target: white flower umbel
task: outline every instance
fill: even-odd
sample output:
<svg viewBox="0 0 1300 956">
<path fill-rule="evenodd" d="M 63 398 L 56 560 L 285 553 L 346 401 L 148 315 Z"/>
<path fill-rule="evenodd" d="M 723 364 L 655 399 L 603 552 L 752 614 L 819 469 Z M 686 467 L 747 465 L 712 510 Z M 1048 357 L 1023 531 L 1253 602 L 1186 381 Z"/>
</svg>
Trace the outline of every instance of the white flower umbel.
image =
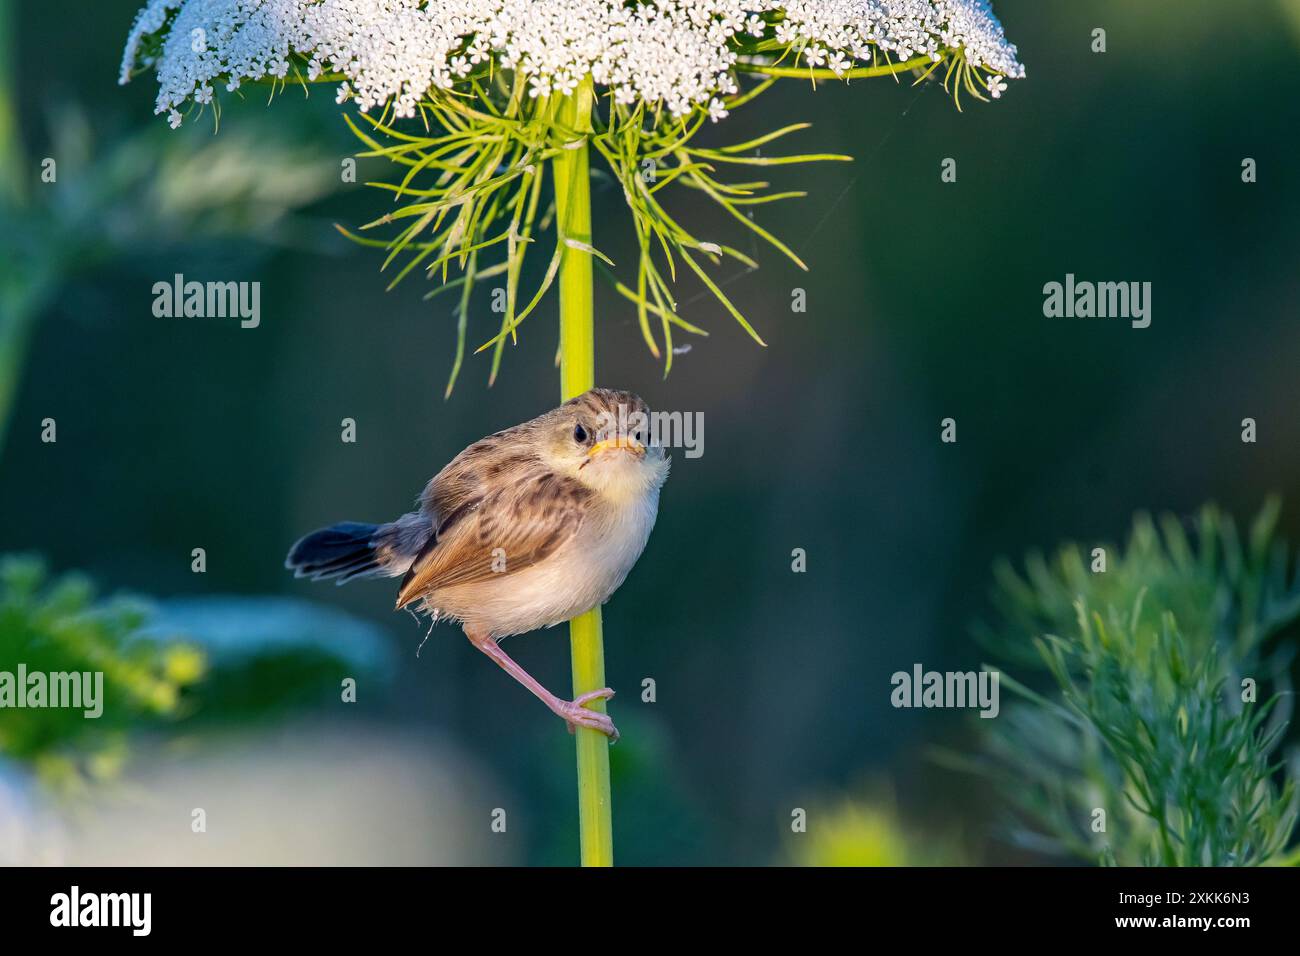
<svg viewBox="0 0 1300 956">
<path fill-rule="evenodd" d="M 692 225 L 668 212 L 663 187 L 690 190 L 803 268 L 797 254 L 758 223 L 759 205 L 804 194 L 771 191 L 766 182 L 728 182 L 719 171 L 850 158 L 831 154 L 772 155 L 770 144 L 807 126 L 795 122 L 746 143 L 708 147 L 695 142 L 700 126 L 723 119 L 784 76 L 820 80 L 912 73 L 940 76 L 953 95 L 997 100 L 1025 72 L 987 0 L 365 0 L 151 0 L 133 24 L 121 68 L 121 82 L 152 67 L 160 81 L 156 109 L 174 126 L 246 84 L 337 83 L 338 103 L 353 101 L 362 114 L 344 113 L 372 157 L 389 159 L 400 176 L 380 186 L 400 203 L 368 226 L 395 229 L 391 238 L 349 237 L 387 251 L 385 267 L 400 261 L 394 284 L 418 266 L 439 283 L 432 294 L 458 289 L 455 380 L 464 358 L 471 295 L 479 280 L 502 275 L 507 293 L 502 323 L 483 348 L 493 347 L 492 379 L 508 342 L 556 279 L 564 250 L 581 250 L 608 263 L 585 236 L 564 234 L 564 217 L 542 185 L 565 151 L 589 146 L 623 190 L 639 251 L 635 276 L 625 283 L 606 270 L 616 292 L 635 305 L 643 340 L 671 369 L 674 332 L 704 333 L 680 315 L 673 290 L 678 274 L 690 271 L 757 342 L 762 340 L 703 267 L 730 259 L 752 269 L 757 263 L 736 247 L 694 234 Z M 533 296 L 520 295 L 521 264 L 548 222 L 557 228 L 550 265 Z M 576 128 L 564 105 L 581 101 Z"/>
<path fill-rule="evenodd" d="M 311 81 L 326 73 L 344 79 L 362 111 L 388 104 L 397 118 L 413 116 L 422 97 L 464 84 L 490 66 L 524 75 L 531 96 L 570 92 L 587 76 L 624 105 L 639 102 L 663 107 L 678 117 L 700 109 L 716 120 L 725 115 L 718 98 L 736 92 L 736 72 L 774 63 L 849 76 L 855 65 L 959 56 L 968 67 L 993 76 L 1022 77 L 1025 71 L 986 0 L 652 0 L 632 4 L 611 0 L 153 0 L 139 14 L 129 35 L 120 73 L 121 83 L 145 68 L 156 67 L 160 85 L 155 111 L 171 115 L 189 102 L 209 103 L 216 84 L 234 91 L 243 82 L 300 76 Z"/>
<path fill-rule="evenodd" d="M 120 79 L 156 67 L 160 85 L 156 109 L 177 126 L 186 112 L 219 107 L 219 86 L 234 93 L 243 83 L 338 82 L 339 103 L 353 98 L 362 111 L 343 113 L 371 157 L 385 158 L 398 173 L 391 182 L 372 182 L 397 201 L 368 226 L 395 230 L 388 238 L 350 237 L 386 251 L 384 266 L 397 265 L 393 285 L 418 267 L 437 283 L 426 298 L 453 290 L 458 337 L 447 393 L 461 370 L 475 289 L 492 278 L 493 315 L 476 311 L 498 330 L 478 351 L 493 348 L 490 381 L 496 377 L 504 347 L 553 286 L 559 285 L 559 363 L 562 394 L 571 398 L 595 385 L 594 272 L 598 267 L 618 295 L 633 303 L 644 343 L 671 370 L 674 332 L 706 334 L 682 316 L 673 289 L 688 271 L 756 341 L 762 340 L 706 268 L 730 260 L 755 269 L 755 259 L 720 240 L 695 235 L 701 200 L 726 214 L 728 226 L 761 239 L 804 269 L 798 255 L 756 221 L 762 204 L 804 195 L 801 191 L 774 192 L 767 181 L 733 181 L 726 171 L 850 159 L 830 154 L 772 155 L 769 145 L 808 126 L 795 121 L 743 143 L 709 146 L 696 140 L 701 129 L 761 94 L 784 76 L 820 80 L 920 72 L 919 81 L 939 71 L 954 97 L 1001 98 L 1005 79 L 1025 73 L 986 0 L 311 0 L 152 0 L 136 19 L 125 52 Z M 602 734 L 577 729 L 579 825 L 584 864 L 612 864 L 608 746 Z M 622 280 L 594 243 L 590 200 L 593 159 L 622 191 L 635 237 L 634 275 Z M 604 687 L 604 668 L 599 607 L 571 622 L 575 699 Z M 550 262 L 532 296 L 521 295 L 524 258 L 551 231 Z M 668 208 L 665 189 L 692 194 L 680 212 Z"/>
</svg>

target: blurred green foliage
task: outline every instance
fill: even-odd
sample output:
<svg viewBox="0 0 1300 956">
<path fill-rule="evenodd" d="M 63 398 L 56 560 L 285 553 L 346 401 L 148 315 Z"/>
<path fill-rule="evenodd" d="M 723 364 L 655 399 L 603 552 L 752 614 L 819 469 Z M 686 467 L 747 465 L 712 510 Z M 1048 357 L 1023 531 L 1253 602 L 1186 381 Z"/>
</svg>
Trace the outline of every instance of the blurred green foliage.
<svg viewBox="0 0 1300 956">
<path fill-rule="evenodd" d="M 89 719 L 81 708 L 7 707 L 0 712 L 0 755 L 29 765 L 42 781 L 65 793 L 82 790 L 92 781 L 112 778 L 124 768 L 130 733 L 174 727 L 191 732 L 221 724 L 251 723 L 340 700 L 341 680 L 348 676 L 372 689 L 390 678 L 392 665 L 377 630 L 344 614 L 298 600 L 270 598 L 214 598 L 156 602 L 132 597 L 99 598 L 89 578 L 73 573 L 52 578 L 38 557 L 0 556 L 0 669 L 14 674 L 21 663 L 28 673 L 103 673 L 102 714 Z"/>
<path fill-rule="evenodd" d="M 202 690 L 202 707 L 193 718 L 206 724 L 270 718 L 340 700 L 342 679 L 350 677 L 363 687 L 359 692 L 374 700 L 374 689 L 391 681 L 395 672 L 388 645 L 376 628 L 345 613 L 302 599 L 259 596 L 242 597 L 212 596 L 158 601 L 156 617 L 145 633 L 151 637 L 180 632 L 201 646 L 208 660 L 209 673 Z"/>
<path fill-rule="evenodd" d="M 1004 563 L 997 572 L 1001 623 L 980 633 L 1000 657 L 1024 668 L 1034 656 L 1053 678 L 1054 690 L 1042 695 L 1004 674 L 1002 682 L 1021 697 L 988 732 L 989 766 L 1025 819 L 1015 830 L 1016 841 L 1030 847 L 1120 865 L 1252 865 L 1287 861 L 1298 812 L 1295 772 L 1280 765 L 1275 754 L 1289 718 L 1291 646 L 1269 641 L 1300 615 L 1300 575 L 1288 575 L 1288 549 L 1274 536 L 1280 507 L 1271 501 L 1241 538 L 1233 521 L 1212 507 L 1204 508 L 1189 529 L 1174 518 L 1137 517 L 1125 549 L 1064 546 L 1051 561 L 1031 554 L 1022 577 Z"/>
<path fill-rule="evenodd" d="M 189 689 L 203 677 L 207 661 L 201 649 L 182 641 L 147 640 L 140 635 L 150 618 L 149 606 L 128 598 L 99 599 L 88 579 L 74 573 L 51 579 L 41 561 L 31 557 L 0 558 L 0 669 L 12 672 L 20 662 L 31 672 L 103 672 L 103 712 L 98 718 L 88 719 L 80 708 L 6 708 L 0 720 L 0 753 L 32 764 L 45 781 L 66 786 L 76 785 L 84 774 L 92 778 L 112 776 L 124 755 L 124 733 L 129 729 L 176 719 L 189 711 Z"/>
</svg>

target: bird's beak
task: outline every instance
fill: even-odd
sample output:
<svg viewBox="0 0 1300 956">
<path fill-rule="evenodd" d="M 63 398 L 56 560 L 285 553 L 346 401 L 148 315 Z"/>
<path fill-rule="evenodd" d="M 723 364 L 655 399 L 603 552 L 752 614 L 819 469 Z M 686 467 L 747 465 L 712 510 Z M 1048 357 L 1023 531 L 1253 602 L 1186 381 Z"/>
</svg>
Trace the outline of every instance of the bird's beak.
<svg viewBox="0 0 1300 956">
<path fill-rule="evenodd" d="M 624 436 L 597 441 L 588 452 L 588 461 L 603 451 L 617 449 L 622 449 L 634 455 L 638 458 L 643 458 L 646 452 L 645 448 L 641 443 L 630 437 Z"/>
</svg>

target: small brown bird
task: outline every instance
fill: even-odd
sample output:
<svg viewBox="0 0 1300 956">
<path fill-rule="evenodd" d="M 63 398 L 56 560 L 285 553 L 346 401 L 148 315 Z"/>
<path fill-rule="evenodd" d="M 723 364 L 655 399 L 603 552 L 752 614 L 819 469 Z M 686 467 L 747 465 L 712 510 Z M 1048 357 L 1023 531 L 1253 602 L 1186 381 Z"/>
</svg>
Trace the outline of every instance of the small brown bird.
<svg viewBox="0 0 1300 956">
<path fill-rule="evenodd" d="M 498 646 L 503 638 L 563 622 L 604 603 L 622 583 L 644 548 L 657 516 L 659 492 L 669 473 L 669 458 L 651 440 L 647 404 L 630 392 L 595 388 L 534 419 L 482 439 L 462 451 L 426 485 L 416 510 L 384 525 L 343 522 L 307 535 L 292 547 L 285 564 L 299 576 L 321 579 L 404 575 L 395 606 L 425 612 L 434 620 L 458 621 L 471 641 L 569 724 L 596 728 L 615 740 L 619 735 L 610 718 L 583 705 L 614 694 L 606 687 L 567 701 L 550 693 Z"/>
</svg>

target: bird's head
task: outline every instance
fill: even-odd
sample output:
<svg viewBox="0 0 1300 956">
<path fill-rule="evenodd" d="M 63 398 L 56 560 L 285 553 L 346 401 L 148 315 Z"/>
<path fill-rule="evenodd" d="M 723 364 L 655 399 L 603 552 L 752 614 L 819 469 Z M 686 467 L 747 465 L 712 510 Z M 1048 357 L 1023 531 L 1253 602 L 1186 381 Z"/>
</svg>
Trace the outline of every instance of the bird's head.
<svg viewBox="0 0 1300 956">
<path fill-rule="evenodd" d="M 538 420 L 543 458 L 556 472 L 573 477 L 603 497 L 621 501 L 634 499 L 660 487 L 667 478 L 669 461 L 664 452 L 652 439 L 650 410 L 643 400 L 631 392 L 594 388 L 576 397 Z"/>
</svg>

